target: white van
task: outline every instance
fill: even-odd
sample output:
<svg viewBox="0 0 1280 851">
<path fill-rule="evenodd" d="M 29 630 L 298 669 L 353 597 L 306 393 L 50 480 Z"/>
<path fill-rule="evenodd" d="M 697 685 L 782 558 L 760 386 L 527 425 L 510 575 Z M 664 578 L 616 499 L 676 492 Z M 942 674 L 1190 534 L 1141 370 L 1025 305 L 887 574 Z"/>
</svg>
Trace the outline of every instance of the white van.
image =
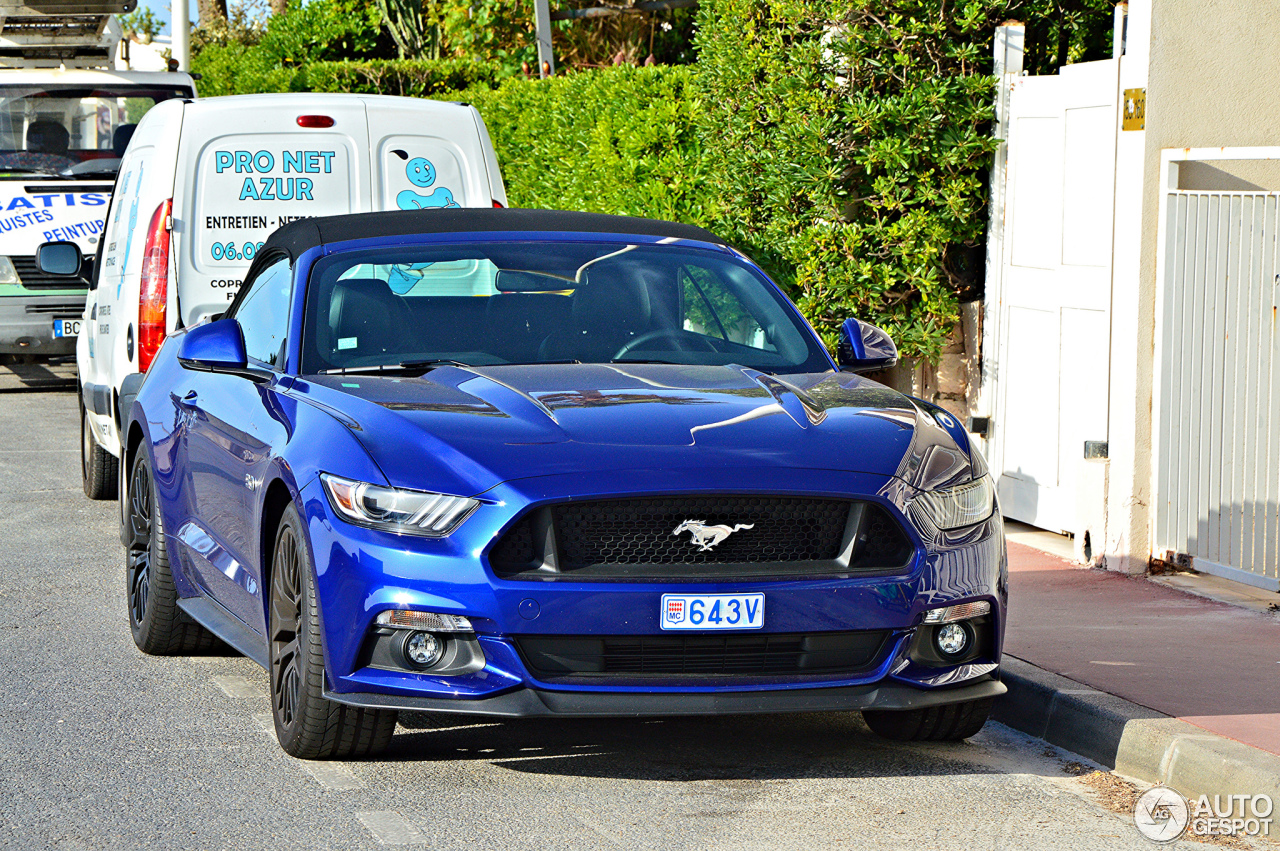
<svg viewBox="0 0 1280 851">
<path fill-rule="evenodd" d="M 329 94 L 269 94 L 164 102 L 151 109 L 139 124 L 122 159 L 76 348 L 84 411 L 81 442 L 85 492 L 92 498 L 114 498 L 117 491 L 120 419 L 167 334 L 223 312 L 238 289 L 257 249 L 275 228 L 296 218 L 377 210 L 506 206 L 505 192 L 487 130 L 477 111 L 468 105 L 395 97 Z M 41 247 L 41 266 L 46 264 L 66 275 L 69 252 L 54 244 Z"/>
</svg>

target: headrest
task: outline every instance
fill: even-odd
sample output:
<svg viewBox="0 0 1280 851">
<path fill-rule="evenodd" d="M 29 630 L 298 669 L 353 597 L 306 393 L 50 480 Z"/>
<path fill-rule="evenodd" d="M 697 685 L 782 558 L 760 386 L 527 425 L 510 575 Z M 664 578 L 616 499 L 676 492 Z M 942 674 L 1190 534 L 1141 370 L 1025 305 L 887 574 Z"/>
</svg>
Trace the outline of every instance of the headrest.
<svg viewBox="0 0 1280 851">
<path fill-rule="evenodd" d="M 112 145 L 115 156 L 119 157 L 123 156 L 132 137 L 137 127 L 137 124 L 124 124 L 116 128 L 113 134 Z"/>
<path fill-rule="evenodd" d="M 390 288 L 386 282 L 376 279 L 353 278 L 336 282 L 330 301 L 330 326 L 337 330 L 343 322 L 350 323 L 360 318 L 375 322 L 391 322 L 403 306 L 403 302 Z"/>
<path fill-rule="evenodd" d="M 68 151 L 70 138 L 68 130 L 57 122 L 49 121 L 35 121 L 28 126 L 26 137 L 28 151 L 62 155 Z"/>
<path fill-rule="evenodd" d="M 608 270 L 591 270 L 587 283 L 574 291 L 572 313 L 575 326 L 588 332 L 605 331 L 642 331 L 648 328 L 651 315 L 649 294 L 642 278 L 625 267 L 615 267 Z"/>
</svg>

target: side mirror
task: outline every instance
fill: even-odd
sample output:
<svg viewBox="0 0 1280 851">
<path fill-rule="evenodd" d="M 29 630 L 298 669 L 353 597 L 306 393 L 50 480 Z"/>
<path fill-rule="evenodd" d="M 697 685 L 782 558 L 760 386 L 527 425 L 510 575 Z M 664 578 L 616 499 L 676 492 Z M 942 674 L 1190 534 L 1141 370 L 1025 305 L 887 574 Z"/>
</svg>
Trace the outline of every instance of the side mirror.
<svg viewBox="0 0 1280 851">
<path fill-rule="evenodd" d="M 213 322 L 193 327 L 183 335 L 178 352 L 178 358 L 181 365 L 188 369 L 213 372 L 241 372 L 247 369 L 247 358 L 242 331 L 235 319 L 223 319 Z"/>
<path fill-rule="evenodd" d="M 61 277 L 74 277 L 79 275 L 83 264 L 83 260 L 79 246 L 74 243 L 65 241 L 43 243 L 36 250 L 36 264 L 41 273 Z"/>
<path fill-rule="evenodd" d="M 855 372 L 869 372 L 891 368 L 897 364 L 898 356 L 896 346 L 886 332 L 876 326 L 861 322 L 854 318 L 849 318 L 842 324 L 837 351 L 837 360 L 842 371 Z"/>
</svg>

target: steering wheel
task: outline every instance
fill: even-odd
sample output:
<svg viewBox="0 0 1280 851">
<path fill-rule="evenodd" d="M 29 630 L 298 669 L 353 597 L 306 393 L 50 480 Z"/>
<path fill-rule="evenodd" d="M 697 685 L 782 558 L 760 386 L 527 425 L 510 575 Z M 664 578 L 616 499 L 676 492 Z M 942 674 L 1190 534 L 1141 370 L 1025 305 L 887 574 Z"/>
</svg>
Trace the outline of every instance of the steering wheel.
<svg viewBox="0 0 1280 851">
<path fill-rule="evenodd" d="M 645 344 L 656 339 L 668 338 L 676 342 L 675 349 L 682 351 L 687 351 L 686 347 L 681 344 L 681 340 L 696 340 L 704 351 L 714 352 L 718 351 L 712 343 L 705 337 L 679 329 L 666 328 L 654 330 L 643 334 L 625 344 L 613 355 L 612 359 L 617 360 Z"/>
</svg>

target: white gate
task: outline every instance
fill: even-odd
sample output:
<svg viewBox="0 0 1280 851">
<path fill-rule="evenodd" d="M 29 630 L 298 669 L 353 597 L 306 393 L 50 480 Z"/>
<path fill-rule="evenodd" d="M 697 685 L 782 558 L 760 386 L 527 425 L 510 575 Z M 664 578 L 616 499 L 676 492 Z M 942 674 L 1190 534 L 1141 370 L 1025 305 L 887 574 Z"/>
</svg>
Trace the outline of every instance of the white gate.
<svg viewBox="0 0 1280 851">
<path fill-rule="evenodd" d="M 1280 159 L 1280 149 L 1223 149 L 1205 150 L 1164 151 L 1156 327 L 1156 376 L 1153 405 L 1153 551 L 1161 558 L 1168 552 L 1189 556 L 1195 569 L 1280 591 L 1280 338 L 1277 334 L 1277 308 L 1280 303 L 1280 260 L 1280 192 L 1178 190 L 1178 161 Z"/>
<path fill-rule="evenodd" d="M 994 369 L 995 392 L 990 449 L 1004 515 L 1054 531 L 1076 531 L 1076 481 L 1086 441 L 1106 441 L 1116 140 L 1120 122 L 1118 59 L 1068 65 L 1056 75 L 1040 77 L 1005 76 L 1005 85 L 1013 85 L 1008 116 L 1007 170 L 998 276 L 988 275 L 988 316 L 999 324 L 991 338 L 997 347 Z"/>
</svg>

